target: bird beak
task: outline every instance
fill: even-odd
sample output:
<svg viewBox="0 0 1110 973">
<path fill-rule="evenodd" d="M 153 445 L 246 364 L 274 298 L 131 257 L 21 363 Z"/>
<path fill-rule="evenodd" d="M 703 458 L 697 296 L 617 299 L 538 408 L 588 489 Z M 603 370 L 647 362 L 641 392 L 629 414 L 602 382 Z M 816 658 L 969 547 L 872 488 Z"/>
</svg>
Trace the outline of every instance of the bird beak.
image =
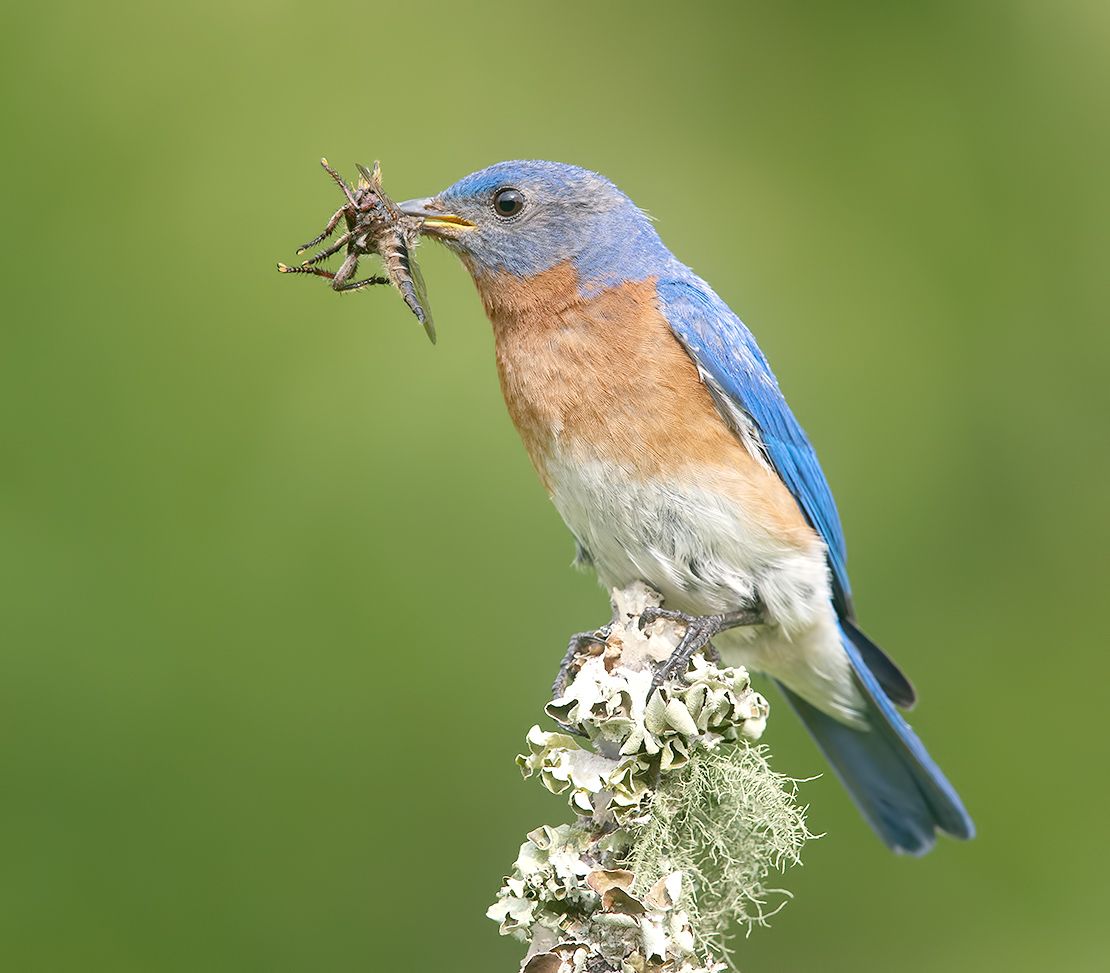
<svg viewBox="0 0 1110 973">
<path fill-rule="evenodd" d="M 462 233 L 475 228 L 475 224 L 453 213 L 448 212 L 439 200 L 434 198 L 408 200 L 399 204 L 400 211 L 407 216 L 422 219 L 421 232 L 434 236 L 452 238 Z"/>
</svg>

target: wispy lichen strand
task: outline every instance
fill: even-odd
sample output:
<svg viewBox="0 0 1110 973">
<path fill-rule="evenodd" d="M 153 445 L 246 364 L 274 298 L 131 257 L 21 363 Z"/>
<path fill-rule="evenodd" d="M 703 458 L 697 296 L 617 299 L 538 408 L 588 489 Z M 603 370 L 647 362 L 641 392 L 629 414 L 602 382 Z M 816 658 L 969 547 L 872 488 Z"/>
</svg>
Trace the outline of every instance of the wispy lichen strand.
<svg viewBox="0 0 1110 973">
<path fill-rule="evenodd" d="M 662 619 L 641 632 L 637 621 L 644 608 L 660 604 L 659 596 L 640 584 L 613 593 L 617 619 L 608 638 L 578 660 L 578 670 L 562 696 L 545 707 L 548 715 L 578 735 L 532 727 L 518 762 L 525 777 L 536 777 L 553 793 L 565 795 L 578 816 L 575 822 L 531 831 L 488 916 L 499 922 L 501 932 L 528 943 L 524 973 L 712 973 L 725 969 L 726 935 L 733 923 L 762 924 L 787 894 L 768 886 L 769 877 L 798 861 L 801 847 L 810 836 L 792 781 L 770 770 L 764 748 L 757 746 L 770 710 L 742 667 L 724 667 L 697 654 L 681 678 L 672 678 L 648 698 L 654 665 L 668 657 L 682 633 L 681 624 Z"/>
</svg>

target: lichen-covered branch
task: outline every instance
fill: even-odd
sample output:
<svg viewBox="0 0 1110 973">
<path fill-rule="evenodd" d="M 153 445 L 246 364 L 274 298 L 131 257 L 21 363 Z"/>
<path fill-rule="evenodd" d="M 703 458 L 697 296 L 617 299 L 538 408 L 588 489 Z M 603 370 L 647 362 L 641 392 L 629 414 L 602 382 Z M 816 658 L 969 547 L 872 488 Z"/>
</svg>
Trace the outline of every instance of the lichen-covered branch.
<svg viewBox="0 0 1110 973">
<path fill-rule="evenodd" d="M 645 607 L 660 605 L 659 596 L 640 584 L 613 593 L 617 619 L 607 640 L 584 653 L 564 694 L 546 707 L 547 715 L 577 735 L 532 728 L 527 737 L 528 751 L 517 758 L 525 777 L 536 777 L 553 793 L 565 795 L 578 816 L 574 822 L 532 830 L 488 915 L 500 923 L 501 932 L 529 944 L 521 968 L 524 973 L 712 973 L 726 969 L 726 934 L 735 923 L 764 923 L 788 893 L 767 886 L 768 878 L 799 859 L 800 848 L 810 836 L 795 796 L 795 782 L 769 769 L 764 748 L 756 745 L 770 712 L 768 702 L 752 688 L 744 668 L 725 667 L 696 654 L 683 677 L 670 679 L 648 699 L 655 664 L 667 659 L 682 634 L 681 624 L 661 618 L 641 632 L 638 621 Z"/>
</svg>

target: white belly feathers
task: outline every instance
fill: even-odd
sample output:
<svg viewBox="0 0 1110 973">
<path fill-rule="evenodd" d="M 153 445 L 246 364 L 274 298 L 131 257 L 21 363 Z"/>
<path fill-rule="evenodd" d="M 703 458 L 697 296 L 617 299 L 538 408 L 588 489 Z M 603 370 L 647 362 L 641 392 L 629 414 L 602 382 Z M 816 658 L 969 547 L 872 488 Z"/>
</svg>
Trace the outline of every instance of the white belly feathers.
<svg viewBox="0 0 1110 973">
<path fill-rule="evenodd" d="M 691 484 L 678 484 L 655 479 L 644 481 L 608 462 L 571 460 L 550 455 L 547 465 L 554 505 L 592 560 L 601 583 L 610 590 L 640 579 L 662 593 L 666 606 L 701 614 L 735 610 L 759 598 L 772 624 L 732 630 L 714 641 L 727 659 L 778 678 L 818 707 L 843 720 L 858 723 L 863 706 L 851 677 L 831 603 L 828 569 L 820 542 L 807 551 L 782 541 L 748 515 L 735 501 Z"/>
</svg>

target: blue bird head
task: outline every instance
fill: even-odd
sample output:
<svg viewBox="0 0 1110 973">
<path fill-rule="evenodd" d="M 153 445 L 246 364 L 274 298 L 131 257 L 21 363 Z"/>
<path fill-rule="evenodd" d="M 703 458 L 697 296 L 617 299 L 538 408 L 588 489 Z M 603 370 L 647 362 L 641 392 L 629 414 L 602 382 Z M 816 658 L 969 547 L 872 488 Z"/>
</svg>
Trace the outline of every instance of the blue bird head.
<svg viewBox="0 0 1110 973">
<path fill-rule="evenodd" d="M 458 253 L 475 278 L 502 272 L 525 279 L 567 262 L 573 263 L 583 292 L 588 295 L 622 282 L 640 280 L 663 273 L 671 259 L 647 216 L 608 179 L 590 170 L 567 164 L 544 161 L 506 161 L 468 175 L 438 195 L 401 204 L 404 213 L 424 218 L 423 231 Z"/>
</svg>

